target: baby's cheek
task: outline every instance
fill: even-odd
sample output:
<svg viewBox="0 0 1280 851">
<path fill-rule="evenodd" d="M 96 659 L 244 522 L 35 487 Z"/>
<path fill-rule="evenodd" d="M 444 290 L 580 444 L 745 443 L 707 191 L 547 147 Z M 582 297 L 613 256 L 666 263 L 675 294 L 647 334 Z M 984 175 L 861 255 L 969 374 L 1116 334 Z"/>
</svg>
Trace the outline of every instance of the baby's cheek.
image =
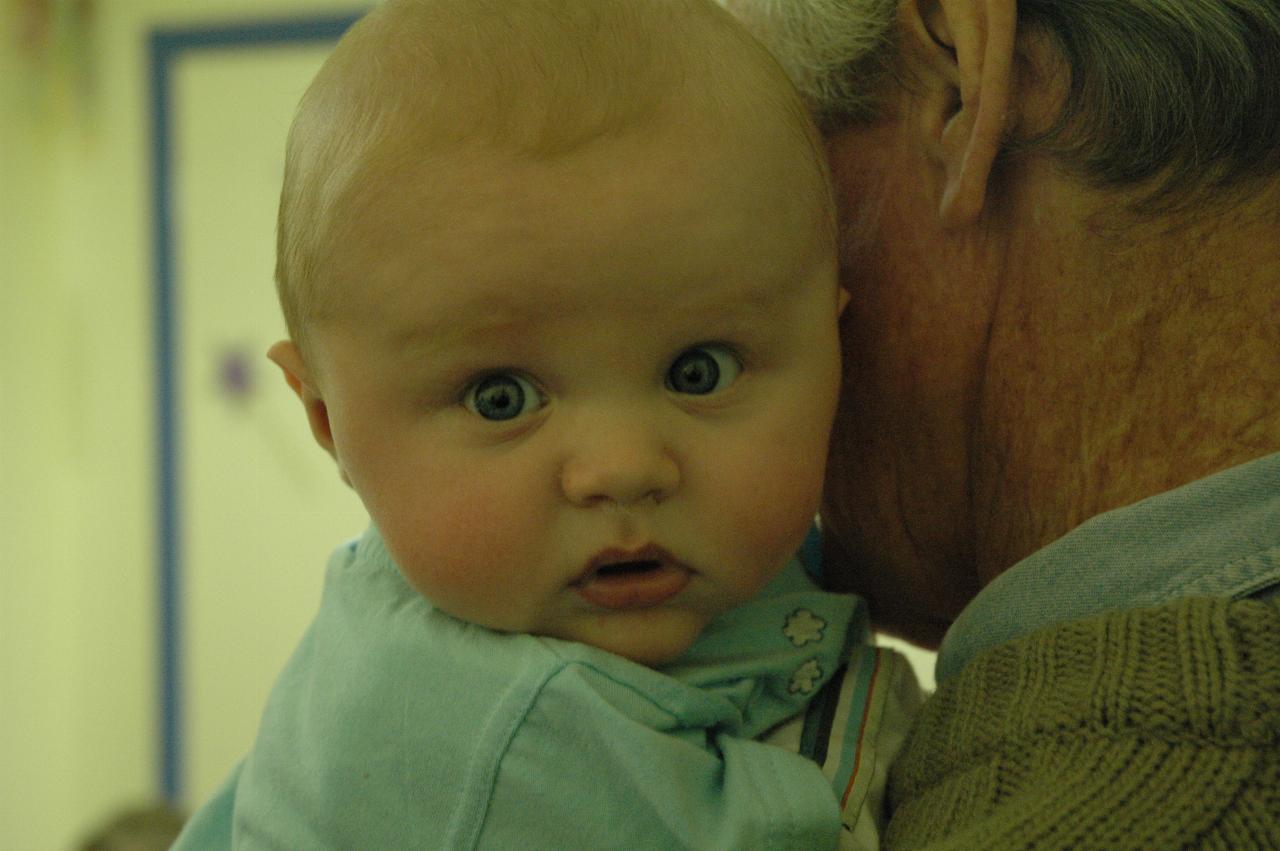
<svg viewBox="0 0 1280 851">
<path fill-rule="evenodd" d="M 744 506 L 744 516 L 741 526 L 745 531 L 744 539 L 751 551 L 767 554 L 773 560 L 784 560 L 797 550 L 812 522 L 818 506 L 815 489 L 800 486 L 792 479 L 783 478 L 753 492 L 754 496 L 749 504 Z"/>
<path fill-rule="evenodd" d="M 774 573 L 800 546 L 818 508 L 821 483 L 821 467 L 810 460 L 812 453 L 802 454 L 777 453 L 773 462 L 762 462 L 749 465 L 742 470 L 723 505 L 729 522 L 725 528 L 736 530 L 739 537 L 738 550 L 741 563 L 756 566 L 758 580 L 767 581 Z"/>
<path fill-rule="evenodd" d="M 520 629 L 520 601 L 529 577 L 520 577 L 517 566 L 541 550 L 528 522 L 531 511 L 521 512 L 513 496 L 498 489 L 477 489 L 435 502 L 429 509 L 402 518 L 393 542 L 384 529 L 388 547 L 410 583 L 437 606 L 455 616 L 498 629 Z"/>
</svg>

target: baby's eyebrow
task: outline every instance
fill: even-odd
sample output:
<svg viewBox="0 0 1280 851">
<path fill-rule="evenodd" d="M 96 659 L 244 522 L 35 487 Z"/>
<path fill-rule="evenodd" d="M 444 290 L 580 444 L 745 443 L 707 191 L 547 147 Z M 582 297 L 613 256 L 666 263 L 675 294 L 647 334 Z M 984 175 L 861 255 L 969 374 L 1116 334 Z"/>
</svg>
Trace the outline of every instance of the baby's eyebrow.
<svg viewBox="0 0 1280 851">
<path fill-rule="evenodd" d="M 538 317 L 507 310 L 496 313 L 476 310 L 460 311 L 445 310 L 423 322 L 393 324 L 388 330 L 389 341 L 396 349 L 405 348 L 426 353 L 454 349 L 466 346 L 479 346 L 508 339 L 517 334 L 527 331 L 537 323 Z"/>
<path fill-rule="evenodd" d="M 391 347 L 428 355 L 442 351 L 504 344 L 520 337 L 533 336 L 541 322 L 551 323 L 564 318 L 564 309 L 555 302 L 540 301 L 531 297 L 499 293 L 455 304 L 442 305 L 427 317 L 384 316 L 388 343 Z M 665 317 L 674 312 L 680 316 L 679 325 L 688 324 L 690 334 L 697 331 L 696 325 L 706 325 L 709 336 L 728 335 L 770 325 L 796 296 L 792 287 L 775 281 L 753 280 L 744 282 L 729 292 L 721 291 L 704 295 L 694 292 L 677 299 L 678 307 L 667 301 L 652 305 L 656 313 Z M 635 311 L 645 313 L 646 305 L 637 301 Z"/>
</svg>

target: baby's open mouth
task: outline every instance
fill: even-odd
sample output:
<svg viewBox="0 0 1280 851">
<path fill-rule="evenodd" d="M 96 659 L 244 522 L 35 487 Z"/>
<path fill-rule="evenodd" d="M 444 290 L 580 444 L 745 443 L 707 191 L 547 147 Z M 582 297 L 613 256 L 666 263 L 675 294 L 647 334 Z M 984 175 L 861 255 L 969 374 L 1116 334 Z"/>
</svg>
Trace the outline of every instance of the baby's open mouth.
<svg viewBox="0 0 1280 851">
<path fill-rule="evenodd" d="M 638 550 L 624 551 L 612 548 L 596 555 L 573 586 L 580 597 L 592 605 L 603 609 L 622 610 L 645 608 L 660 605 L 683 591 L 690 581 L 692 572 L 660 547 L 651 545 Z"/>
<path fill-rule="evenodd" d="M 599 579 L 620 576 L 638 575 L 656 570 L 661 567 L 661 562 L 654 560 L 637 560 L 599 566 L 596 572 L 596 578 Z"/>
</svg>

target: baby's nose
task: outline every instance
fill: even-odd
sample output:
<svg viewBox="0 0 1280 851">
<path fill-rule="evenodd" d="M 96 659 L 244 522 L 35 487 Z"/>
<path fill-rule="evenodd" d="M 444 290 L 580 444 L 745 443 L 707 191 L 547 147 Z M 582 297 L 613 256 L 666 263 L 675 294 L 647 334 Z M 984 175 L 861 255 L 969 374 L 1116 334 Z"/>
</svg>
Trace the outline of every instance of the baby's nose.
<svg viewBox="0 0 1280 851">
<path fill-rule="evenodd" d="M 633 505 L 651 500 L 660 504 L 673 493 L 680 483 L 680 469 L 664 443 L 652 429 L 638 424 L 615 424 L 600 428 L 579 441 L 570 452 L 561 472 L 561 487 L 567 499 L 576 506 L 589 507 L 602 504 Z"/>
</svg>

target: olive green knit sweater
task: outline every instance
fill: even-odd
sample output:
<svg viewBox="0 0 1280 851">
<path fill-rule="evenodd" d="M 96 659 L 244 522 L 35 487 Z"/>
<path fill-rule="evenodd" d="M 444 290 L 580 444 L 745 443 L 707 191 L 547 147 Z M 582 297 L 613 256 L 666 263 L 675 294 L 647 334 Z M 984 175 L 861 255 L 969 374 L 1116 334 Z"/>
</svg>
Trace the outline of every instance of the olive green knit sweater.
<svg viewBox="0 0 1280 851">
<path fill-rule="evenodd" d="M 1051 627 L 981 654 L 926 703 L 891 773 L 889 793 L 891 816 L 884 846 L 889 849 L 1280 849 L 1280 604 L 1190 597 L 1155 608 L 1122 611 Z"/>
</svg>

